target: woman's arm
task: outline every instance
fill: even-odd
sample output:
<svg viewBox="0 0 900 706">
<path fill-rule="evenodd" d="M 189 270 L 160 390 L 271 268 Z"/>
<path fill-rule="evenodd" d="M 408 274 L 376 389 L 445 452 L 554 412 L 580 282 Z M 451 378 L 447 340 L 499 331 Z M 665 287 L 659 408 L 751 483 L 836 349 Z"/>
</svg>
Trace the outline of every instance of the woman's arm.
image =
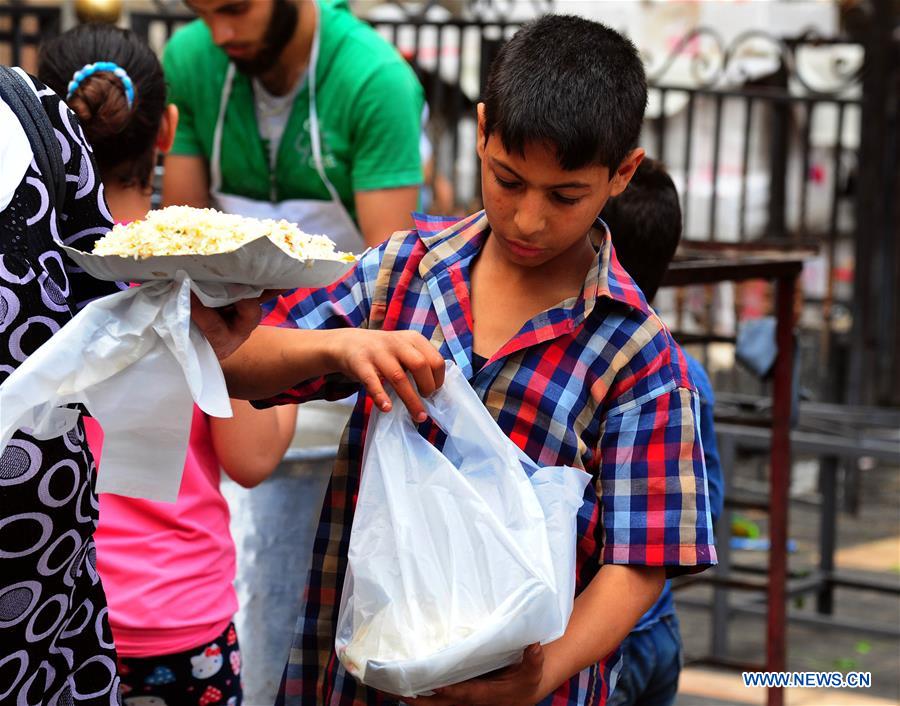
<svg viewBox="0 0 900 706">
<path fill-rule="evenodd" d="M 231 399 L 233 418 L 210 418 L 210 428 L 213 446 L 220 464 L 229 477 L 243 487 L 252 488 L 268 478 L 279 464 L 293 437 L 297 415 L 297 405 L 285 405 L 262 410 L 254 409 L 247 401 Z"/>
</svg>

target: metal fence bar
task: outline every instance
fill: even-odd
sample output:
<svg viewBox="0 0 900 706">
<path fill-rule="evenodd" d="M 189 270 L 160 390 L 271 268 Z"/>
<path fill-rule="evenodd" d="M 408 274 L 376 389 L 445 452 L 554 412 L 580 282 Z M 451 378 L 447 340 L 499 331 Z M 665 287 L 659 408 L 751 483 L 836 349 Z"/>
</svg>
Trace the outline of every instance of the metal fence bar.
<svg viewBox="0 0 900 706">
<path fill-rule="evenodd" d="M 694 126 L 695 102 L 696 94 L 692 92 L 688 92 L 688 102 L 686 108 L 686 131 L 684 155 L 684 193 L 682 196 L 682 204 L 683 220 L 685 224 L 690 223 L 689 218 L 691 198 L 691 178 L 692 154 Z"/>
<path fill-rule="evenodd" d="M 781 277 L 776 281 L 777 357 L 775 361 L 772 410 L 772 443 L 770 457 L 770 530 L 771 546 L 769 551 L 767 605 L 767 634 L 766 663 L 768 671 L 784 671 L 786 664 L 785 614 L 785 591 L 787 576 L 788 503 L 790 479 L 791 453 L 790 446 L 791 400 L 794 336 L 793 309 L 797 275 Z M 783 689 L 768 689 L 766 706 L 783 706 L 784 694 Z"/>
<path fill-rule="evenodd" d="M 790 143 L 788 126 L 790 118 L 790 103 L 771 100 L 770 105 L 770 127 L 771 131 L 769 151 L 769 194 L 768 223 L 767 228 L 769 236 L 775 238 L 783 238 L 787 232 L 786 219 L 786 203 L 787 169 Z"/>
<path fill-rule="evenodd" d="M 823 503 L 820 515 L 819 542 L 820 549 L 819 568 L 822 573 L 823 577 L 827 577 L 835 569 L 834 555 L 837 539 L 837 524 L 839 518 L 837 508 L 837 498 L 838 486 L 837 482 L 838 466 L 838 458 L 834 456 L 823 457 L 820 466 L 820 487 Z M 829 615 L 833 613 L 833 585 L 828 579 L 824 578 L 818 589 L 816 600 L 817 613 Z"/>
<path fill-rule="evenodd" d="M 811 102 L 804 105 L 804 120 L 802 130 L 802 150 L 800 184 L 800 210 L 798 227 L 794 234 L 802 239 L 807 233 L 807 223 L 811 161 L 811 130 L 814 111 L 817 103 Z"/>
<path fill-rule="evenodd" d="M 879 286 L 877 264 L 882 252 L 882 238 L 889 237 L 878 217 L 885 213 L 887 197 L 882 191 L 885 181 L 884 169 L 886 165 L 884 147 L 887 143 L 885 112 L 891 108 L 888 102 L 892 87 L 887 77 L 898 76 L 895 64 L 896 47 L 892 40 L 891 3 L 887 0 L 872 1 L 871 25 L 866 38 L 865 66 L 862 73 L 863 93 L 862 120 L 865 127 L 861 132 L 859 149 L 860 163 L 856 207 L 853 337 L 857 343 L 852 350 L 846 392 L 846 400 L 852 404 L 866 404 L 878 398 L 882 392 L 875 384 L 879 346 L 888 332 L 878 331 L 878 314 L 886 306 L 883 302 L 889 290 Z"/>
<path fill-rule="evenodd" d="M 460 127 L 460 118 L 463 108 L 463 93 L 460 86 L 462 75 L 462 54 L 465 33 L 463 27 L 458 27 L 457 32 L 460 57 L 457 63 L 456 86 L 451 103 L 451 111 L 450 122 L 452 126 L 452 152 L 452 180 L 457 194 L 460 181 L 459 151 L 460 143 L 459 133 Z"/>
<path fill-rule="evenodd" d="M 831 204 L 828 227 L 825 244 L 825 264 L 827 271 L 826 290 L 822 308 L 823 322 L 823 333 L 820 344 L 820 358 L 822 369 L 830 370 L 831 358 L 832 332 L 834 312 L 835 284 L 834 277 L 838 231 L 838 220 L 840 204 L 840 195 L 842 176 L 841 161 L 843 149 L 843 137 L 845 110 L 845 105 L 839 105 L 836 124 L 835 146 L 832 161 L 832 177 Z"/>
<path fill-rule="evenodd" d="M 753 98 L 748 96 L 745 99 L 743 142 L 741 164 L 740 198 L 739 205 L 739 233 L 738 238 L 741 242 L 746 240 L 746 218 L 747 196 L 747 179 L 749 167 L 751 134 L 753 109 Z"/>
<path fill-rule="evenodd" d="M 715 120 L 712 163 L 712 173 L 711 177 L 712 185 L 709 212 L 709 239 L 713 241 L 716 240 L 717 230 L 716 218 L 718 201 L 717 200 L 719 181 L 719 171 L 721 151 L 721 140 L 722 118 L 724 100 L 724 96 L 720 95 L 715 95 Z"/>
<path fill-rule="evenodd" d="M 393 23 L 389 25 L 388 24 L 390 36 L 389 40 L 392 45 L 396 46 L 397 44 L 398 25 Z"/>
<path fill-rule="evenodd" d="M 25 47 L 32 46 L 37 47 L 45 38 L 56 35 L 60 24 L 61 10 L 57 7 L 11 4 L 0 7 L 0 19 L 9 18 L 10 28 L 0 30 L 0 46 L 8 44 L 10 51 L 10 65 L 16 66 L 22 63 L 23 51 Z M 38 31 L 26 31 L 24 24 L 30 20 L 37 21 Z"/>
<path fill-rule="evenodd" d="M 752 98 L 779 105 L 801 105 L 826 102 L 835 105 L 861 105 L 861 100 L 857 98 L 849 98 L 838 95 L 807 95 L 797 94 L 781 89 L 768 89 L 756 87 L 731 88 L 700 86 L 693 86 L 682 84 L 663 84 L 668 91 L 682 91 L 700 96 L 708 96 L 712 97 L 721 96 L 725 98 Z M 653 86 L 660 87 L 660 83 Z"/>
<path fill-rule="evenodd" d="M 660 101 L 660 114 L 657 120 L 657 158 L 665 164 L 665 145 L 666 123 L 666 115 L 665 108 L 667 92 L 667 88 L 659 87 Z"/>
</svg>

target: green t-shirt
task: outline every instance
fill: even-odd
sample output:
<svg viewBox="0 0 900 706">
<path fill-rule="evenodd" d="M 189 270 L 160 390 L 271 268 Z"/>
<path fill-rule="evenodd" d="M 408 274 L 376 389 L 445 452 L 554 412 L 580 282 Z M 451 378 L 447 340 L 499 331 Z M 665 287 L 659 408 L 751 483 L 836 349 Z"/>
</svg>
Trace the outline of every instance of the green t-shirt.
<svg viewBox="0 0 900 706">
<path fill-rule="evenodd" d="M 355 219 L 353 192 L 421 184 L 422 172 L 419 149 L 423 91 L 412 69 L 384 38 L 350 13 L 343 0 L 320 0 L 320 52 L 316 74 L 317 106 L 325 171 L 347 209 Z M 227 55 L 214 45 L 208 27 L 199 19 L 177 31 L 165 48 L 163 63 L 171 101 L 178 106 L 180 116 L 172 154 L 202 156 L 210 161 L 223 84 L 229 62 Z M 270 201 L 270 169 L 266 146 L 259 134 L 251 79 L 236 72 L 223 128 L 221 159 L 223 192 L 263 201 Z M 275 172 L 275 200 L 331 198 L 314 165 L 309 132 L 309 94 L 307 81 L 298 92 L 279 147 Z"/>
</svg>

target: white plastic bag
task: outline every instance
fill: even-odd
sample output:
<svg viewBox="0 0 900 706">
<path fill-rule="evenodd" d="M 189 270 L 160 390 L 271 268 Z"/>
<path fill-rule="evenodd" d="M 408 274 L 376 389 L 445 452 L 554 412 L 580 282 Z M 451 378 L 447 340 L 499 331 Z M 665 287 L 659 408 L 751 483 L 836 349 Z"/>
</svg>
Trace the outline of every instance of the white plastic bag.
<svg viewBox="0 0 900 706">
<path fill-rule="evenodd" d="M 140 281 L 145 284 L 91 302 L 27 359 L 0 386 L 0 455 L 17 429 L 24 429 L 41 440 L 63 435 L 77 423 L 79 412 L 65 405 L 83 403 L 104 429 L 103 472 L 98 476 L 97 491 L 172 503 L 177 499 L 189 438 L 194 402 L 211 417 L 233 416 L 221 367 L 209 343 L 190 318 L 190 291 L 206 306 L 219 307 L 258 296 L 266 289 L 324 286 L 342 276 L 353 264 L 345 259 L 297 259 L 268 238 L 261 237 L 230 252 L 207 255 L 174 255 L 143 258 L 87 253 L 63 246 L 68 255 L 88 273 L 102 280 Z"/>
<path fill-rule="evenodd" d="M 231 408 L 221 367 L 210 345 L 190 319 L 190 293 L 192 289 L 207 306 L 220 306 L 261 293 L 250 286 L 193 282 L 184 272 L 178 272 L 174 281 L 159 281 L 122 291 L 91 302 L 28 358 L 0 386 L 0 454 L 15 431 L 21 428 L 42 439 L 63 435 L 76 424 L 80 412 L 64 405 L 83 403 L 104 428 L 103 470 L 98 476 L 97 491 L 171 502 L 177 498 L 188 443 L 194 402 L 210 416 L 231 417 Z"/>
<path fill-rule="evenodd" d="M 416 696 L 517 662 L 528 644 L 551 641 L 563 635 L 572 609 L 575 579 L 576 515 L 591 476 L 571 467 L 537 467 L 502 432 L 458 368 L 449 364 L 444 386 L 425 402 L 429 415 L 448 435 L 441 452 L 419 435 L 405 407 L 397 401 L 390 413 L 372 413 L 368 428 L 362 478 L 349 547 L 349 565 L 338 618 L 336 652 L 347 670 L 367 685 L 395 695 Z"/>
</svg>

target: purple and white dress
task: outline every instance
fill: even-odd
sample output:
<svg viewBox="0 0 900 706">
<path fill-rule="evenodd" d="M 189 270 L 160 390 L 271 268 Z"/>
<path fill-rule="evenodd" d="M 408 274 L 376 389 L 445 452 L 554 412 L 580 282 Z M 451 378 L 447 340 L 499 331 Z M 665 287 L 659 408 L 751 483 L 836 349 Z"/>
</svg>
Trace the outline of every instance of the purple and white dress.
<svg viewBox="0 0 900 706">
<path fill-rule="evenodd" d="M 97 571 L 93 535 L 98 519 L 94 466 L 81 422 L 65 437 L 41 441 L 18 431 L 0 458 L 0 704 L 40 704 L 48 706 L 119 704 L 115 651 L 108 623 L 106 601 Z M 57 218 L 48 196 L 48 176 L 41 175 L 21 126 L 11 108 L 0 99 L 0 382 L 92 299 L 117 291 L 116 285 L 96 280 L 76 268 L 59 247 L 60 242 L 87 250 L 112 226 L 90 149 L 74 115 L 50 89 L 29 77 L 56 132 L 66 173 L 66 195 Z"/>
</svg>

